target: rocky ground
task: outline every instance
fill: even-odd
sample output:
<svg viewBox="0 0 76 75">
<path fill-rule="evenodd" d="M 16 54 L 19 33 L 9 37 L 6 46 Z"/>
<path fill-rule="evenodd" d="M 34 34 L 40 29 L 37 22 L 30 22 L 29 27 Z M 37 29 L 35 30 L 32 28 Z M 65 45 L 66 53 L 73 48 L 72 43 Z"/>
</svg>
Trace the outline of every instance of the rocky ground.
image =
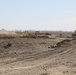
<svg viewBox="0 0 76 75">
<path fill-rule="evenodd" d="M 76 40 L 75 38 L 71 38 L 57 37 L 53 36 L 56 38 L 51 38 L 51 36 L 48 38 L 25 38 L 21 37 L 9 38 L 0 38 L 0 75 L 76 75 Z"/>
</svg>

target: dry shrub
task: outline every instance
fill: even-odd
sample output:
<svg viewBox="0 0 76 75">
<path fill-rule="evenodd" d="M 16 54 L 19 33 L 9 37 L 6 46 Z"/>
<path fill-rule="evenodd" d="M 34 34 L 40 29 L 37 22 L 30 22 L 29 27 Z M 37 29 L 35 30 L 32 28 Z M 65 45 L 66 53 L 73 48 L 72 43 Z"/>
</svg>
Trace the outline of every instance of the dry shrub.
<svg viewBox="0 0 76 75">
<path fill-rule="evenodd" d="M 21 38 L 36 38 L 37 36 L 33 33 L 27 33 L 26 35 L 22 35 Z"/>
<path fill-rule="evenodd" d="M 21 38 L 50 38 L 46 35 L 37 35 L 34 33 L 26 33 L 26 35 L 22 35 Z"/>
<path fill-rule="evenodd" d="M 7 43 L 4 47 L 6 49 L 12 46 L 12 44 L 11 43 Z"/>
</svg>

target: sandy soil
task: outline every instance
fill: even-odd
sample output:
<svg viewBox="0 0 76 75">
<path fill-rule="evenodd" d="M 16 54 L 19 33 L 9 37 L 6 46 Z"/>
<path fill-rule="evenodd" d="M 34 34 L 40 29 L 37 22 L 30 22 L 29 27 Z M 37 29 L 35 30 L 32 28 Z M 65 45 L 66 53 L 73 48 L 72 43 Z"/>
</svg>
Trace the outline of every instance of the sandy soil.
<svg viewBox="0 0 76 75">
<path fill-rule="evenodd" d="M 0 42 L 0 75 L 76 75 L 76 40 L 72 38 L 64 38 L 60 37 L 52 38 L 24 38 L 16 37 L 18 38 L 14 38 L 8 39 L 9 38 L 3 39 L 1 37 Z"/>
</svg>

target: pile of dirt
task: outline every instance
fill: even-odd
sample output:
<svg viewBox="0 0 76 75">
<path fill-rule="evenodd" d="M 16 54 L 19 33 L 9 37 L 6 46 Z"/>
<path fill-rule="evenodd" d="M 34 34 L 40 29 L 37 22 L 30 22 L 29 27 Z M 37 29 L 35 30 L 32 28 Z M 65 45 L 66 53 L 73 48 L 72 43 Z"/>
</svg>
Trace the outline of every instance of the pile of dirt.
<svg viewBox="0 0 76 75">
<path fill-rule="evenodd" d="M 16 33 L 11 31 L 8 31 L 4 29 L 1 29 L 0 32 L 0 34 L 12 35 L 16 35 Z"/>
<path fill-rule="evenodd" d="M 71 40 L 67 39 L 63 40 L 57 43 L 56 46 L 57 47 L 62 47 L 64 45 L 69 45 Z"/>
<path fill-rule="evenodd" d="M 9 38 L 16 37 L 18 35 L 14 32 L 5 30 L 6 29 L 1 29 L 0 32 L 0 38 L 6 38 L 4 39 Z"/>
</svg>

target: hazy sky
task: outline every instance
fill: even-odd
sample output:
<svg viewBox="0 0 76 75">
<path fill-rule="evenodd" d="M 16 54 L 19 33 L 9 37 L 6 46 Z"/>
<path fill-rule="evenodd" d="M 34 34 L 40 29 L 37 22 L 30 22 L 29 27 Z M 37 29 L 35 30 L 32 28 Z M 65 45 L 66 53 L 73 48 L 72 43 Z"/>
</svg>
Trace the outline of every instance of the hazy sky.
<svg viewBox="0 0 76 75">
<path fill-rule="evenodd" d="M 69 31 L 76 30 L 76 0 L 0 0 L 0 29 L 1 29 L 5 28 L 3 29 L 14 30 L 29 30 L 27 29 L 32 30 L 60 30 Z"/>
</svg>

